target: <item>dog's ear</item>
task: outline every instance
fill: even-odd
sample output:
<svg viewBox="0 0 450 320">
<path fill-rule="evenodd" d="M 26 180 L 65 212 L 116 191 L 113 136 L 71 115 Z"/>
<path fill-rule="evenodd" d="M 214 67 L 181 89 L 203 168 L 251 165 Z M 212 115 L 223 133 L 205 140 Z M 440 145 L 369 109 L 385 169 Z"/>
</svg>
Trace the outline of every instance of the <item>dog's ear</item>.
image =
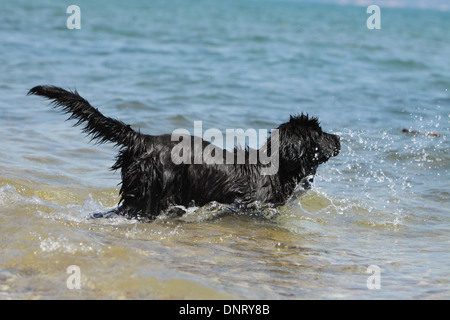
<svg viewBox="0 0 450 320">
<path fill-rule="evenodd" d="M 310 148 L 310 140 L 308 132 L 308 129 L 299 124 L 304 124 L 305 119 L 302 119 L 296 116 L 291 116 L 291 119 L 278 127 L 279 133 L 279 142 L 278 140 L 280 170 L 281 170 L 289 174 L 300 171 L 304 168 L 308 166 L 308 160 L 306 156 Z"/>
</svg>

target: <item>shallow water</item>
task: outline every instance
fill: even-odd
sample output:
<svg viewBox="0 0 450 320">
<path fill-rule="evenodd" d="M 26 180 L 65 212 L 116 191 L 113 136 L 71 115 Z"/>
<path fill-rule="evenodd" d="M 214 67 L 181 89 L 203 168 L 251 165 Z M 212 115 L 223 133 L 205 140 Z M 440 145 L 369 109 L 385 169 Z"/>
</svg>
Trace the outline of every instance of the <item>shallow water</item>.
<svg viewBox="0 0 450 320">
<path fill-rule="evenodd" d="M 450 298 L 449 249 L 449 158 L 450 76 L 449 12 L 382 8 L 382 30 L 367 30 L 365 7 L 304 4 L 295 2 L 191 1 L 120 2 L 81 2 L 82 30 L 66 29 L 66 5 L 47 1 L 5 3 L 0 14 L 0 232 L 0 299 L 74 298 L 79 299 L 312 299 L 316 298 L 391 299 L 446 299 Z M 193 122 L 203 120 L 203 129 L 214 128 L 273 128 L 293 114 L 303 112 L 318 116 L 325 131 L 341 135 L 342 153 L 319 168 L 312 190 L 283 208 L 250 214 L 225 214 L 219 205 L 200 208 L 181 218 L 163 217 L 149 224 L 121 218 L 88 220 L 89 213 L 108 210 L 117 206 L 120 174 L 109 171 L 117 151 L 110 145 L 97 146 L 38 97 L 25 97 L 27 90 L 38 84 L 53 84 L 76 90 L 106 115 L 116 117 L 150 134 L 169 133 L 180 127 L 193 132 Z M 69 289 L 67 268 L 73 264 L 80 268 L 81 289 Z M 380 267 L 380 290 L 368 290 L 368 266 Z M 402 133 L 402 128 L 441 133 L 444 137 Z"/>
</svg>

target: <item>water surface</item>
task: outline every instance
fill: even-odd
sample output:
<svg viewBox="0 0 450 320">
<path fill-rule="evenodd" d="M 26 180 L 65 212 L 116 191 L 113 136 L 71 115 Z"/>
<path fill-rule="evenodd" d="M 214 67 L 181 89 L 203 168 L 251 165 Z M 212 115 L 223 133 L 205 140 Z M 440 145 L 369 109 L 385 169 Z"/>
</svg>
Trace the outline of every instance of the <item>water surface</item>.
<svg viewBox="0 0 450 320">
<path fill-rule="evenodd" d="M 0 13 L 0 299 L 122 299 L 339 299 L 446 299 L 450 298 L 449 249 L 449 192 L 450 43 L 450 17 L 448 12 L 382 8 L 382 30 L 368 30 L 366 8 L 278 1 L 108 1 L 78 1 L 82 14 L 82 30 L 66 29 L 66 9 L 72 2 L 34 1 L 5 2 Z M 312 190 L 281 209 L 278 213 L 221 215 L 217 208 L 202 208 L 182 218 L 162 218 L 150 224 L 124 219 L 86 220 L 88 214 L 117 206 L 120 174 L 109 171 L 117 151 L 110 145 L 97 146 L 38 97 L 26 97 L 26 91 L 38 84 L 52 84 L 76 90 L 102 111 L 150 134 L 169 133 L 180 127 L 193 131 L 193 121 L 203 121 L 203 129 L 252 128 L 270 129 L 287 120 L 290 114 L 305 112 L 318 117 L 325 131 L 341 135 L 342 153 L 320 167 Z M 69 290 L 66 284 L 68 266 L 77 264 L 81 271 L 81 290 Z M 368 290 L 366 270 L 372 264 L 381 269 L 381 290 Z M 441 133 L 444 138 L 402 133 L 402 128 Z"/>
</svg>

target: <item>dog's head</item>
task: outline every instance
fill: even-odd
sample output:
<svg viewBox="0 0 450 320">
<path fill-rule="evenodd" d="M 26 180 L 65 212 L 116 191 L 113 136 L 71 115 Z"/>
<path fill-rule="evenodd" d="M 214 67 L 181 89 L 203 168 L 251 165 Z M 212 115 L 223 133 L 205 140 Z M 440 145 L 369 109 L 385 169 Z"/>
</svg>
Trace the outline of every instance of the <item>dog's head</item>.
<svg viewBox="0 0 450 320">
<path fill-rule="evenodd" d="M 289 175 L 294 175 L 301 179 L 315 174 L 317 168 L 320 164 L 325 162 L 331 157 L 338 155 L 340 148 L 340 140 L 339 136 L 323 132 L 317 118 L 312 117 L 302 114 L 301 115 L 291 116 L 289 121 L 279 126 L 279 154 L 280 172 Z"/>
</svg>

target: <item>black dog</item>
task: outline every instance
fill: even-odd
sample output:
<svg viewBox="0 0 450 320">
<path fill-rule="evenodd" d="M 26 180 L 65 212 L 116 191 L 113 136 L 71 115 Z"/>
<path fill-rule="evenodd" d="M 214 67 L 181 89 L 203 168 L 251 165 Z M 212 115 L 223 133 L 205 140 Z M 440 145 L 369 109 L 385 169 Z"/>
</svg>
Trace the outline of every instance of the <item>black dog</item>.
<svg viewBox="0 0 450 320">
<path fill-rule="evenodd" d="M 84 131 L 100 143 L 111 142 L 121 147 L 112 170 L 121 169 L 122 185 L 120 191 L 121 199 L 117 214 L 148 220 L 153 219 L 171 207 L 179 205 L 187 207 L 191 205 L 202 206 L 213 201 L 244 207 L 255 202 L 278 205 L 283 205 L 300 190 L 307 189 L 318 166 L 339 153 L 340 147 L 339 137 L 322 131 L 317 119 L 305 115 L 291 116 L 289 122 L 279 125 L 276 136 L 272 134 L 256 156 L 256 162 L 250 158 L 254 149 L 247 148 L 228 151 L 215 147 L 210 155 L 206 155 L 202 164 L 194 161 L 195 151 L 190 154 L 187 162 L 177 163 L 172 157 L 179 154 L 172 152 L 180 141 L 174 141 L 170 134 L 155 136 L 142 134 L 120 121 L 106 117 L 79 95 L 76 91 L 72 92 L 53 86 L 36 86 L 27 93 L 46 97 L 51 100 L 54 106 L 71 115 L 68 119 L 78 119 L 77 125 L 84 123 Z M 189 146 L 201 145 L 202 150 L 211 146 L 210 142 L 188 135 Z M 268 173 L 262 172 L 269 169 L 268 162 L 262 160 L 278 155 L 275 169 Z M 234 163 L 209 163 L 208 160 L 219 154 L 224 159 L 233 159 Z M 237 158 L 242 150 L 244 155 L 244 161 L 240 163 Z"/>
</svg>

